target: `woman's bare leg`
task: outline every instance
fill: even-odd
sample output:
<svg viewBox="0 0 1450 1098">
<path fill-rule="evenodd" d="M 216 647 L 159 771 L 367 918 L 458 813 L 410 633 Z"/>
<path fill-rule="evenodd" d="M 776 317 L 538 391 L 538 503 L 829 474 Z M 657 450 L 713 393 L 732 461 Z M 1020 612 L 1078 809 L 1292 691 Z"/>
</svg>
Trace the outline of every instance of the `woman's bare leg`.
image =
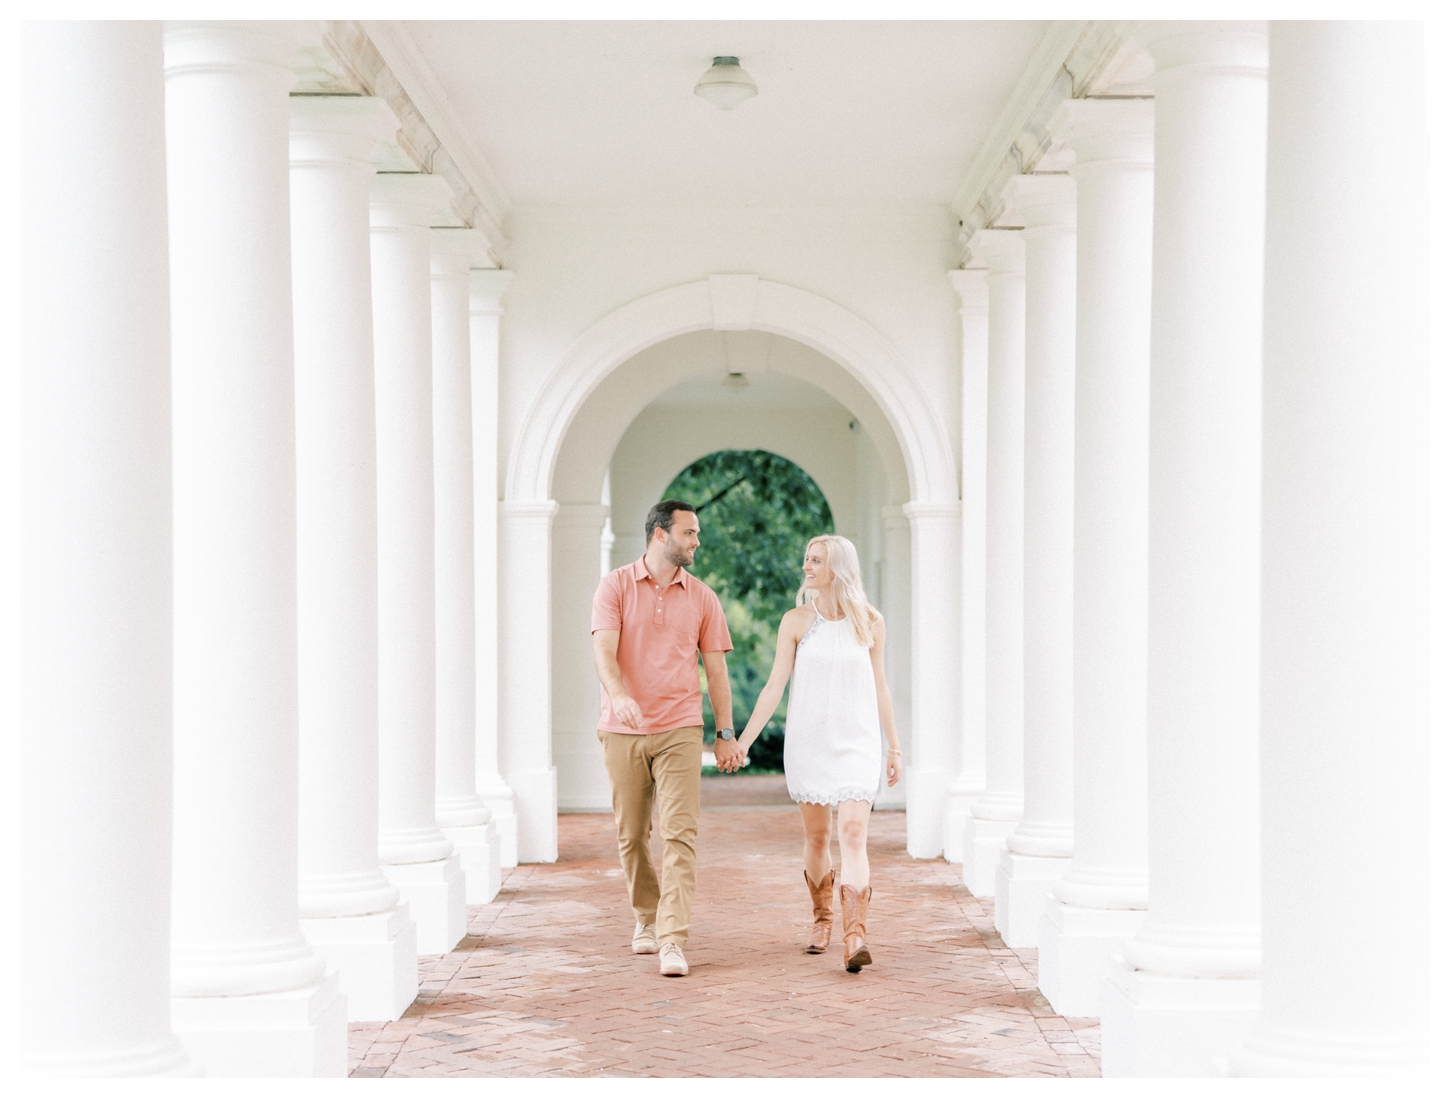
<svg viewBox="0 0 1450 1098">
<path fill-rule="evenodd" d="M 871 802 L 850 800 L 841 802 L 837 808 L 837 832 L 842 862 L 839 883 L 863 891 L 871 883 L 867 853 L 867 832 L 871 809 Z"/>
<path fill-rule="evenodd" d="M 800 802 L 799 807 L 805 834 L 804 851 L 804 868 L 811 882 L 818 884 L 832 868 L 830 853 L 830 832 L 831 810 L 829 806 Z"/>
</svg>

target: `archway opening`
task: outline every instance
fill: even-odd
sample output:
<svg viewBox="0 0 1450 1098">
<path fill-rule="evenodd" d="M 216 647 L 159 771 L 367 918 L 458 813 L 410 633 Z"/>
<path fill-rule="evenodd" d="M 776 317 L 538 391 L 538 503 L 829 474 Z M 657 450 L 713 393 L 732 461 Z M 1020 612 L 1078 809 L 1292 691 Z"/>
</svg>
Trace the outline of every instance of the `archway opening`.
<svg viewBox="0 0 1450 1098">
<path fill-rule="evenodd" d="M 728 661 L 733 710 L 726 722 L 743 730 L 770 673 L 779 619 L 795 604 L 803 550 L 811 537 L 836 531 L 827 496 L 806 471 L 792 461 L 765 449 L 749 450 L 719 450 L 698 459 L 675 476 L 663 495 L 695 504 L 701 524 L 701 545 L 690 572 L 714 589 L 724 608 L 734 647 Z M 783 770 L 784 724 L 788 693 L 750 752 L 749 765 L 740 773 L 777 773 Z M 707 741 L 718 722 L 701 680 Z"/>
</svg>

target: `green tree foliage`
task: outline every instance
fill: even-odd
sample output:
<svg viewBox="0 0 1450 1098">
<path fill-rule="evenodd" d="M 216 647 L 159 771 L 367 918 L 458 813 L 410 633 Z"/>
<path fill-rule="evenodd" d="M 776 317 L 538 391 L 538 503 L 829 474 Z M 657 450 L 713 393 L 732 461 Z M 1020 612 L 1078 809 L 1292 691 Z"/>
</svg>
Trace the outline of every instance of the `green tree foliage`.
<svg viewBox="0 0 1450 1098">
<path fill-rule="evenodd" d="M 770 672 L 780 618 L 794 605 L 805 546 L 811 537 L 835 531 L 827 499 L 811 477 L 795 464 L 766 450 L 727 451 L 708 454 L 678 474 L 664 495 L 694 503 L 699 510 L 702 541 L 691 572 L 713 588 L 722 601 L 735 647 L 728 660 L 734 706 L 733 725 L 740 730 L 746 724 Z M 751 751 L 750 772 L 779 772 L 782 768 L 783 734 L 786 705 L 785 698 Z M 706 728 L 714 728 L 713 712 L 706 696 Z"/>
</svg>

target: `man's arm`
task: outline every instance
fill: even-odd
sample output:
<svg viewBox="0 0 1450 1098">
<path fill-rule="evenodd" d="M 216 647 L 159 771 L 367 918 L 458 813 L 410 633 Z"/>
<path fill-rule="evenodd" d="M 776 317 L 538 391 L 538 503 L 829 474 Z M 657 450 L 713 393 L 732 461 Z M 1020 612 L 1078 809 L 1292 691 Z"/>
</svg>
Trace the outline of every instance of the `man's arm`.
<svg viewBox="0 0 1450 1098">
<path fill-rule="evenodd" d="M 701 652 L 706 675 L 708 693 L 715 716 L 716 729 L 733 726 L 733 703 L 726 662 L 726 655 L 723 651 Z M 726 763 L 736 762 L 737 742 L 724 740 L 717 737 L 715 741 L 717 768 L 724 769 Z"/>
<path fill-rule="evenodd" d="M 597 675 L 610 699 L 615 717 L 628 728 L 638 730 L 642 723 L 642 712 L 638 704 L 626 691 L 618 665 L 617 654 L 620 635 L 619 630 L 597 630 L 592 635 Z"/>
</svg>

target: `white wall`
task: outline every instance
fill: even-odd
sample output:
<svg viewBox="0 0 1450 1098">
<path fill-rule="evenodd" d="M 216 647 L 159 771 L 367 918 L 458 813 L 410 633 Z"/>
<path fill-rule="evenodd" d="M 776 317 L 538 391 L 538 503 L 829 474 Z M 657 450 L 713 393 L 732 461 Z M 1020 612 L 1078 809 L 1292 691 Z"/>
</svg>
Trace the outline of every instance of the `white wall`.
<svg viewBox="0 0 1450 1098">
<path fill-rule="evenodd" d="M 505 466 L 523 418 L 545 379 L 571 345 L 595 322 L 644 295 L 719 273 L 751 273 L 816 293 L 850 310 L 881 333 L 901 355 L 952 439 L 958 435 L 959 373 L 956 303 L 943 272 L 955 265 L 951 241 L 957 224 L 944 206 L 859 209 L 629 210 L 579 209 L 519 210 L 510 220 L 506 265 L 516 273 L 503 321 L 500 393 L 500 460 Z"/>
</svg>

